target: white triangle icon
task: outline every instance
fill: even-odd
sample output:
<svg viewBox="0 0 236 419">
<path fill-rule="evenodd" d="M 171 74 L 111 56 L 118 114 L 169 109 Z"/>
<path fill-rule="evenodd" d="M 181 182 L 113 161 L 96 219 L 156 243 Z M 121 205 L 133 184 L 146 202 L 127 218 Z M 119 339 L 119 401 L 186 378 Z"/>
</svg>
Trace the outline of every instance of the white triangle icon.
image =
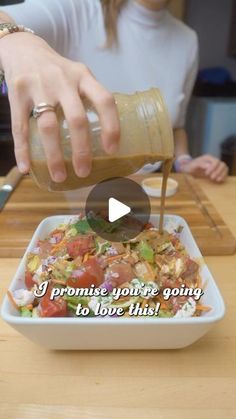
<svg viewBox="0 0 236 419">
<path fill-rule="evenodd" d="M 113 222 L 117 220 L 130 213 L 131 212 L 131 208 L 118 200 L 114 198 L 109 198 L 108 215 L 109 222 Z"/>
</svg>

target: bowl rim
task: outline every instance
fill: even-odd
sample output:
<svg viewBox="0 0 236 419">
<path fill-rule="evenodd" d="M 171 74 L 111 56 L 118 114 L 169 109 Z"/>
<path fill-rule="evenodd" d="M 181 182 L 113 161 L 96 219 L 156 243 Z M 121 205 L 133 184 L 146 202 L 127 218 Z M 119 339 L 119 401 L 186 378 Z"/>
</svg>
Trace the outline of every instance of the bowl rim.
<svg viewBox="0 0 236 419">
<path fill-rule="evenodd" d="M 217 302 L 217 312 L 214 314 L 206 316 L 183 318 L 160 318 L 156 316 L 145 318 L 131 318 L 117 317 L 119 318 L 97 317 L 86 318 L 78 317 L 70 317 L 30 318 L 18 316 L 10 313 L 8 309 L 10 303 L 6 294 L 4 297 L 1 308 L 1 317 L 8 323 L 14 325 L 74 325 L 79 324 L 96 325 L 109 325 L 113 322 L 114 327 L 122 325 L 136 325 L 136 326 L 145 324 L 150 325 L 167 325 L 171 326 L 176 325 L 190 325 L 211 324 L 217 322 L 223 318 L 225 314 L 225 303 L 218 287 L 204 260 L 202 267 L 205 266 L 209 275 L 208 281 L 210 281 L 216 294 Z M 22 270 L 24 270 L 27 253 L 32 249 L 42 227 L 48 222 L 61 219 L 68 220 L 77 216 L 74 214 L 68 214 L 66 215 L 57 215 L 44 218 L 37 227 L 29 243 L 13 277 L 9 285 L 8 289 L 13 290 Z M 185 229 L 190 237 L 198 254 L 196 257 L 203 258 L 189 227 L 184 218 L 178 215 L 170 214 L 165 214 L 164 220 L 173 219 L 183 224 Z M 159 218 L 159 214 L 152 213 L 150 218 L 155 217 Z"/>
<path fill-rule="evenodd" d="M 142 187 L 147 194 L 148 195 L 155 198 L 160 198 L 161 196 L 162 187 L 154 187 L 147 185 L 146 181 L 147 182 L 149 180 L 153 180 L 156 178 L 161 179 L 161 177 L 159 176 L 151 177 L 150 177 L 143 179 L 141 183 Z M 179 186 L 179 182 L 172 178 L 168 178 L 168 180 L 166 192 L 166 196 L 167 198 L 172 196 L 176 194 L 177 191 Z"/>
<path fill-rule="evenodd" d="M 161 188 L 157 188 L 150 186 L 147 185 L 147 181 L 151 181 L 156 179 L 162 179 L 162 177 L 160 176 L 152 176 L 154 177 L 149 177 L 142 180 L 142 185 L 150 189 L 157 190 L 161 190 Z M 167 186 L 168 188 L 168 183 L 171 184 L 171 188 L 168 189 L 173 189 L 177 187 L 178 187 L 179 183 L 176 179 L 169 177 L 167 181 Z"/>
</svg>

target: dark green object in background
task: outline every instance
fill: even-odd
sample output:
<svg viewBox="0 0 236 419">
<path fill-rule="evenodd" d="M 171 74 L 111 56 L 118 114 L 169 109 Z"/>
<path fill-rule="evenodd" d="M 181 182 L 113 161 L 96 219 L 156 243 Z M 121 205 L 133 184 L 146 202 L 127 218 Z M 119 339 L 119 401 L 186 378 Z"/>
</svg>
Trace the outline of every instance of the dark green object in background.
<svg viewBox="0 0 236 419">
<path fill-rule="evenodd" d="M 21 3 L 25 1 L 23 0 L 0 0 L 0 6 L 8 5 L 13 4 Z"/>
</svg>

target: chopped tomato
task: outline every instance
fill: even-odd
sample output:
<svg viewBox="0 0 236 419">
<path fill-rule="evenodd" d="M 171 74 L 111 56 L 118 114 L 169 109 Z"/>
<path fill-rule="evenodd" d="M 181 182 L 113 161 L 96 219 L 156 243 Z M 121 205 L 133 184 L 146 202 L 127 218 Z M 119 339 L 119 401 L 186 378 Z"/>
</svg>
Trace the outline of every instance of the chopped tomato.
<svg viewBox="0 0 236 419">
<path fill-rule="evenodd" d="M 67 304 L 65 300 L 61 298 L 50 300 L 50 294 L 51 293 L 47 292 L 44 297 L 41 298 L 39 306 L 41 316 L 44 317 L 66 317 L 67 315 Z"/>
<path fill-rule="evenodd" d="M 96 257 L 91 257 L 85 262 L 84 263 L 82 267 L 74 272 L 73 277 L 69 278 L 67 282 L 67 285 L 74 288 L 89 288 L 93 284 L 98 287 L 103 281 L 104 277 L 104 274 L 102 269 L 98 262 Z"/>
<path fill-rule="evenodd" d="M 107 270 L 108 274 L 109 272 L 116 285 L 117 286 L 122 284 L 122 283 L 131 281 L 135 276 L 132 268 L 130 264 L 128 263 L 121 262 L 119 263 L 115 263 L 110 266 Z"/>
<path fill-rule="evenodd" d="M 82 256 L 86 254 L 94 245 L 94 240 L 92 236 L 90 235 L 82 235 L 77 237 L 71 241 L 67 244 L 67 251 L 69 255 L 69 256 L 74 258 L 78 256 Z"/>
<path fill-rule="evenodd" d="M 81 268 L 81 269 L 76 271 L 76 276 L 74 276 L 68 279 L 67 284 L 69 286 L 73 288 L 90 288 L 92 284 L 96 285 L 96 277 L 90 274 Z"/>
<path fill-rule="evenodd" d="M 33 281 L 33 275 L 30 271 L 26 271 L 25 274 L 25 284 L 27 288 L 27 289 L 31 289 L 35 284 L 37 282 Z"/>
<path fill-rule="evenodd" d="M 91 257 L 83 264 L 87 272 L 96 277 L 98 286 L 102 283 L 104 278 L 104 274 L 103 270 L 100 265 L 97 258 L 95 257 Z"/>
</svg>

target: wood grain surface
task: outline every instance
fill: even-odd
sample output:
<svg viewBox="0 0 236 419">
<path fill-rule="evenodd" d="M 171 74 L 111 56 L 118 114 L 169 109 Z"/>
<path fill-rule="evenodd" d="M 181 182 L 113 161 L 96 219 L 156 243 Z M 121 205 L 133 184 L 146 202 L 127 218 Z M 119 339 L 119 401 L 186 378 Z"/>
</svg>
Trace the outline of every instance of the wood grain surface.
<svg viewBox="0 0 236 419">
<path fill-rule="evenodd" d="M 80 190 L 63 193 L 54 193 L 41 190 L 37 187 L 29 177 L 25 177 L 13 193 L 6 205 L 0 214 L 0 257 L 21 257 L 30 240 L 35 229 L 42 219 L 50 215 L 63 214 L 75 214 L 84 210 L 86 199 L 91 188 L 85 188 Z M 180 215 L 187 221 L 203 255 L 224 255 L 233 254 L 236 249 L 236 241 L 232 234 L 217 211 L 199 185 L 192 177 L 186 177 L 180 174 L 172 175 L 179 181 L 179 189 L 176 195 L 166 199 L 166 213 Z M 152 198 L 151 201 L 152 212 L 159 213 L 160 205 L 160 199 Z M 143 176 L 133 176 L 132 178 L 138 182 L 142 182 Z"/>
<path fill-rule="evenodd" d="M 234 419 L 236 415 L 236 400 L 235 396 L 236 382 L 236 330 L 235 326 L 236 310 L 235 298 L 236 292 L 235 274 L 236 270 L 236 255 L 232 256 L 210 256 L 205 259 L 223 295 L 226 306 L 226 317 L 205 336 L 193 345 L 184 349 L 169 351 L 80 351 L 48 351 L 28 341 L 0 319 L 0 418 L 7 419 L 171 419 Z M 222 185 L 215 185 L 203 180 L 197 181 L 234 235 L 236 235 L 236 176 Z M 0 303 L 19 264 L 19 259 L 0 258 Z"/>
</svg>

